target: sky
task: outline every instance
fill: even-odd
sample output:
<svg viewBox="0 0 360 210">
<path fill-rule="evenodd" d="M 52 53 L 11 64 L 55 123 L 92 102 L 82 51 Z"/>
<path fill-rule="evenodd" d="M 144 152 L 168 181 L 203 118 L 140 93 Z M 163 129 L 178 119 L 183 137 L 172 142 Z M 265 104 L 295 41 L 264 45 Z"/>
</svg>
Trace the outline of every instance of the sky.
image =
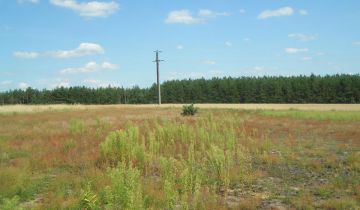
<svg viewBox="0 0 360 210">
<path fill-rule="evenodd" d="M 274 76 L 309 75 L 313 73 L 318 75 L 335 74 L 360 74 L 360 0 L 354 0 L 220 0 L 95 0 L 0 0 L 0 91 L 31 87 L 41 89 L 52 89 L 56 87 L 83 86 L 95 87 L 114 86 L 131 87 L 135 85 L 142 87 L 149 87 L 156 81 L 155 50 L 163 50 L 159 57 L 165 61 L 160 64 L 161 81 L 176 79 L 224 77 L 259 76 L 267 75 Z"/>
</svg>

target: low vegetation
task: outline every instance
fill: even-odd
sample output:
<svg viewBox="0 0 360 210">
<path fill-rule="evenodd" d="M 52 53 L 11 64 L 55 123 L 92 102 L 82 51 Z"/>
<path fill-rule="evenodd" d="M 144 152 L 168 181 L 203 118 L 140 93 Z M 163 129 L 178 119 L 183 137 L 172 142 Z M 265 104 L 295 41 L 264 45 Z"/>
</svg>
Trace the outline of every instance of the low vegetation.
<svg viewBox="0 0 360 210">
<path fill-rule="evenodd" d="M 0 115 L 0 209 L 292 209 L 357 209 L 360 204 L 360 118 L 350 118 L 348 112 L 300 112 L 296 110 L 280 111 L 203 110 L 193 117 L 181 117 L 181 108 L 145 108 L 139 109 L 127 108 L 117 109 L 110 107 L 102 109 L 76 110 L 64 112 L 45 112 L 9 115 Z M 350 114 L 357 116 L 357 111 Z"/>
<path fill-rule="evenodd" d="M 198 112 L 198 108 L 196 107 L 192 104 L 190 105 L 185 105 L 183 106 L 182 115 L 185 116 L 192 116 L 194 115 Z"/>
<path fill-rule="evenodd" d="M 360 112 L 358 111 L 305 111 L 293 109 L 288 110 L 275 111 L 267 110 L 263 110 L 259 112 L 265 115 L 280 117 L 291 117 L 297 119 L 310 119 L 325 120 L 346 121 L 360 121 Z"/>
</svg>

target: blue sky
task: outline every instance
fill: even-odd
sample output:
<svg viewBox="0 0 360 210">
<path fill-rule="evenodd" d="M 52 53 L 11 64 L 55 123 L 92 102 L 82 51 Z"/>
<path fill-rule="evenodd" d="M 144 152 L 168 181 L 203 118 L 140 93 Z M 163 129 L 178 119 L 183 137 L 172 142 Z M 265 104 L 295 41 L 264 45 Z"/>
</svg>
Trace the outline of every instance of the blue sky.
<svg viewBox="0 0 360 210">
<path fill-rule="evenodd" d="M 146 88 L 156 81 L 156 77 L 153 50 L 162 49 L 161 59 L 165 60 L 161 65 L 161 81 L 175 79 L 226 76 L 296 75 L 349 73 L 354 74 L 360 73 L 360 1 L 356 0 L 341 1 L 337 0 L 246 0 L 157 0 L 153 1 L 125 0 L 0 0 L 0 91 L 31 86 L 35 88 L 53 88 L 59 86 L 73 86 L 82 85 L 94 87 L 113 85 L 128 87 L 135 85 Z"/>
</svg>

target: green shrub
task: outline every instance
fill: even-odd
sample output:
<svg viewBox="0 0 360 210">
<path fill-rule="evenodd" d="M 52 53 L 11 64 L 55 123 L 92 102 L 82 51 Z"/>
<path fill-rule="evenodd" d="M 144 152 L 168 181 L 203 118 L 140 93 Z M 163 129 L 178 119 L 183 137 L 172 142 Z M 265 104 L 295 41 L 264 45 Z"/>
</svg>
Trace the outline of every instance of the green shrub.
<svg viewBox="0 0 360 210">
<path fill-rule="evenodd" d="M 111 185 L 106 188 L 106 196 L 105 200 L 106 204 L 106 209 L 120 209 L 137 210 L 144 209 L 144 203 L 140 171 L 136 168 L 130 167 L 132 166 L 127 167 L 123 161 L 117 168 L 110 170 Z"/>
<path fill-rule="evenodd" d="M 183 110 L 182 115 L 185 116 L 191 116 L 195 115 L 198 111 L 198 109 L 196 106 L 195 108 L 193 104 L 189 105 L 185 105 L 183 106 Z"/>
</svg>

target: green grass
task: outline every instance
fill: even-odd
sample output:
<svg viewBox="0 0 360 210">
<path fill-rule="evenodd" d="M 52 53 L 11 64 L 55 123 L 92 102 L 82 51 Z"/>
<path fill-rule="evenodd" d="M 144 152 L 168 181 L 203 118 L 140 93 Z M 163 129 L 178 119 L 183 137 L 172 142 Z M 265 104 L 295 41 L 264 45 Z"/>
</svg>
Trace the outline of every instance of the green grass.
<svg viewBox="0 0 360 210">
<path fill-rule="evenodd" d="M 309 119 L 324 120 L 345 121 L 360 121 L 360 112 L 358 111 L 311 111 L 291 110 L 262 110 L 257 112 L 267 116 L 282 117 L 289 117 L 299 119 Z"/>
</svg>

